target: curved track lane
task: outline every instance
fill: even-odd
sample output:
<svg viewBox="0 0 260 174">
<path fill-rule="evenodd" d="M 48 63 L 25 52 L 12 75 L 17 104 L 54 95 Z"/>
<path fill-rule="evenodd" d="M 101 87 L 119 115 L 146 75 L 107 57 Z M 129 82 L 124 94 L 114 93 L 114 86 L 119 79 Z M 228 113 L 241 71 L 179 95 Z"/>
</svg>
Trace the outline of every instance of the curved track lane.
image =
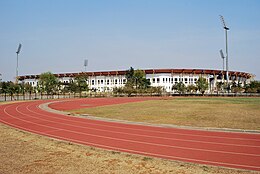
<svg viewBox="0 0 260 174">
<path fill-rule="evenodd" d="M 147 126 L 101 121 L 67 116 L 48 112 L 40 109 L 39 105 L 50 101 L 42 101 L 28 102 L 0 105 L 0 122 L 24 130 L 42 135 L 86 145 L 107 149 L 132 153 L 162 158 L 211 165 L 260 171 L 260 134 L 235 133 L 207 131 L 191 130 Z M 83 99 L 73 101 L 80 103 Z"/>
</svg>

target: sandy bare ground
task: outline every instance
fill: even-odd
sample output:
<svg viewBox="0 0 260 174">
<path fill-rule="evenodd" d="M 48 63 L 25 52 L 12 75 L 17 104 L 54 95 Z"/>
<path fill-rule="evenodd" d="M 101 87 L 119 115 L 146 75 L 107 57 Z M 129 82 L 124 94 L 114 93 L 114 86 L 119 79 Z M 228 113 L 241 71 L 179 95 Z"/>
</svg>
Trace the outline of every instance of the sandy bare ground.
<svg viewBox="0 0 260 174">
<path fill-rule="evenodd" d="M 192 174 L 197 173 L 202 174 L 206 173 L 223 174 L 233 174 L 237 173 L 241 174 L 252 173 L 258 173 L 255 172 L 221 168 L 202 165 L 179 162 L 147 157 L 99 149 L 91 147 L 74 144 L 68 142 L 56 140 L 15 129 L 1 123 L 0 124 L 0 174 L 15 174 L 34 173 L 57 174 L 61 173 L 64 174 L 70 173 L 71 174 L 90 173 L 97 174 L 101 173 L 104 174 L 125 174 L 123 173 L 132 174 L 130 173 L 139 174 L 165 174 L 169 173 L 186 174 Z"/>
</svg>

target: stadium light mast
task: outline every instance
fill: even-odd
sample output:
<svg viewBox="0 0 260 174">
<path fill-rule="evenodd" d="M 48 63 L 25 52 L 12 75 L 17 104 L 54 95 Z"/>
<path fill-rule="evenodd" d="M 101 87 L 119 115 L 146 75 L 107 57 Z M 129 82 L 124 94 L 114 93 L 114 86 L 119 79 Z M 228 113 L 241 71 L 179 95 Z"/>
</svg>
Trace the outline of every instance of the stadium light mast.
<svg viewBox="0 0 260 174">
<path fill-rule="evenodd" d="M 226 25 L 225 20 L 224 22 L 224 18 L 221 14 L 220 17 L 220 18 L 222 22 L 224 30 L 225 30 L 225 35 L 226 47 L 226 51 L 225 49 L 226 53 L 226 71 L 227 83 L 229 83 L 229 76 L 228 69 L 229 71 L 228 62 L 228 57 L 229 59 L 228 54 L 228 39 L 227 32 L 229 29 Z"/>
<path fill-rule="evenodd" d="M 20 44 L 22 43 L 20 43 L 16 52 L 17 56 L 17 60 L 16 73 L 16 83 L 18 83 L 18 56 L 21 50 L 22 45 Z"/>
</svg>

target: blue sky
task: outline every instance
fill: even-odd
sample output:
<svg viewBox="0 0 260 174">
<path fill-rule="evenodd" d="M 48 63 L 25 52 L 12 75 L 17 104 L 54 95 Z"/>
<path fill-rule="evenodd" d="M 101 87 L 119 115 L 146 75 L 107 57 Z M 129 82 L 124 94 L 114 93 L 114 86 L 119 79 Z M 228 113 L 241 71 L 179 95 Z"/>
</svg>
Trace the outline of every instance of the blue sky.
<svg viewBox="0 0 260 174">
<path fill-rule="evenodd" d="M 137 69 L 160 68 L 193 68 L 222 69 L 222 61 L 218 51 L 225 48 L 225 37 L 219 15 L 223 15 L 230 30 L 228 34 L 229 38 L 229 64 L 230 70 L 248 72 L 256 75 L 256 79 L 260 80 L 260 0 L 154 0 L 0 0 L 0 71 L 3 80 L 14 80 L 16 69 L 16 52 L 19 42 L 23 45 L 19 57 L 19 75 L 34 74 L 50 71 L 55 73 L 84 71 L 84 58 L 89 60 L 87 71 L 120 70 L 126 70 L 131 66 Z"/>
</svg>

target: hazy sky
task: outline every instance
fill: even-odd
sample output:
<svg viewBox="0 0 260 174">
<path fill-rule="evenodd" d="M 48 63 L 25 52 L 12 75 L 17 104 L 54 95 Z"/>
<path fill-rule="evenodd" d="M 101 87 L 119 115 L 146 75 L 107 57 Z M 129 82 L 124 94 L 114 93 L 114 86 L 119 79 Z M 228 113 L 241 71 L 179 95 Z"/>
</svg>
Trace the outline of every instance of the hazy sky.
<svg viewBox="0 0 260 174">
<path fill-rule="evenodd" d="M 219 15 L 223 15 L 230 30 L 228 34 L 229 38 L 229 60 L 230 70 L 248 72 L 257 75 L 256 79 L 260 80 L 260 0 L 255 0 L 126 0 L 0 0 L 0 72 L 3 80 L 14 80 L 16 69 L 16 52 L 19 42 L 23 45 L 19 57 L 19 75 L 34 74 L 50 71 L 55 73 L 84 71 L 84 58 L 89 60 L 87 71 L 124 70 L 132 66 L 136 69 L 163 68 L 193 68 L 222 69 L 222 61 L 218 51 L 225 48 L 225 37 Z"/>
</svg>

